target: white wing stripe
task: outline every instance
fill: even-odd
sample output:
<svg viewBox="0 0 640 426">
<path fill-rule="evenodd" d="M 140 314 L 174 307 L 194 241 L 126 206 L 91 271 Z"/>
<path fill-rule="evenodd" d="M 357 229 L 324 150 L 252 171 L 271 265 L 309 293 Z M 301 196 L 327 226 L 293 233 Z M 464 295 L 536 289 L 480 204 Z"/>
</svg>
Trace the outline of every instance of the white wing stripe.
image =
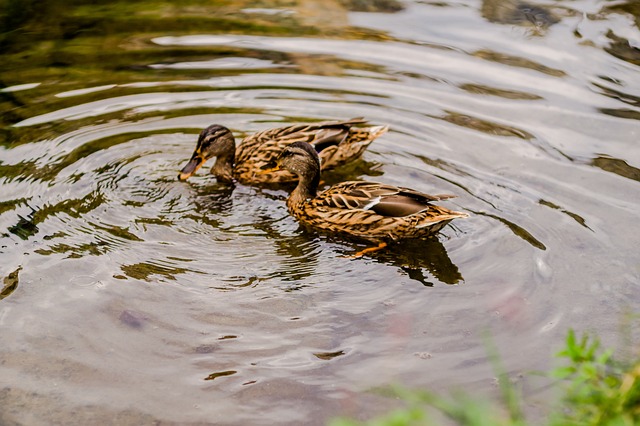
<svg viewBox="0 0 640 426">
<path fill-rule="evenodd" d="M 364 210 L 369 210 L 379 203 L 383 197 L 379 196 L 373 199 L 368 203 L 364 206 L 361 208 Z"/>
</svg>

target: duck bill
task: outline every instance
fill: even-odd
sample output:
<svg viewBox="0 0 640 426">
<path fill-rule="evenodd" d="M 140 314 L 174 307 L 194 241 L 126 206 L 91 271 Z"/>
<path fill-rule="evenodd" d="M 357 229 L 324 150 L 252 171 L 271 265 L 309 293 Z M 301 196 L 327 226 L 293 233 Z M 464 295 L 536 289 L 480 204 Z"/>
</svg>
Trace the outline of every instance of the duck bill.
<svg viewBox="0 0 640 426">
<path fill-rule="evenodd" d="M 193 155 L 189 161 L 180 172 L 178 178 L 182 181 L 187 180 L 191 176 L 204 164 L 204 160 L 198 155 Z"/>
</svg>

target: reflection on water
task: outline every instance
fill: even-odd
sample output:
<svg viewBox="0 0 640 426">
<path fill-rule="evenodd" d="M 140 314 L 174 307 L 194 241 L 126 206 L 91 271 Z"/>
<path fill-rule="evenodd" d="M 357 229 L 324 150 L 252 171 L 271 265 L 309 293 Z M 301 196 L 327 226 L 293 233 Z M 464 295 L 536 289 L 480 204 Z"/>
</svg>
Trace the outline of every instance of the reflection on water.
<svg viewBox="0 0 640 426">
<path fill-rule="evenodd" d="M 519 67 L 534 70 L 555 77 L 563 77 L 567 74 L 559 69 L 552 68 L 526 58 L 504 54 L 505 53 L 483 50 L 481 50 L 474 53 L 475 56 L 482 58 L 486 60 L 496 62 L 513 67 Z"/>
<path fill-rule="evenodd" d="M 0 292 L 0 300 L 8 296 L 17 289 L 19 282 L 19 274 L 21 267 L 20 267 L 6 276 L 3 280 L 3 286 Z"/>
<path fill-rule="evenodd" d="M 469 116 L 449 111 L 443 111 L 448 115 L 441 117 L 442 119 L 457 125 L 460 126 L 467 127 L 474 130 L 494 135 L 505 136 L 515 136 L 524 139 L 531 139 L 534 137 L 526 131 L 514 128 L 510 128 L 505 126 Z"/>
<path fill-rule="evenodd" d="M 627 162 L 621 159 L 612 158 L 605 156 L 599 156 L 591 160 L 591 164 L 601 169 L 635 181 L 640 181 L 640 169 L 629 165 Z"/>
<path fill-rule="evenodd" d="M 613 31 L 609 30 L 607 33 L 607 37 L 611 40 L 609 47 L 604 49 L 609 53 L 618 58 L 636 65 L 640 65 L 640 42 L 636 40 L 635 47 L 630 40 L 618 36 Z"/>
<path fill-rule="evenodd" d="M 448 255 L 445 247 L 438 238 L 431 238 L 422 241 L 418 240 L 408 240 L 395 245 L 389 250 L 384 250 L 377 252 L 373 255 L 375 260 L 382 263 L 387 263 L 396 266 L 411 279 L 419 282 L 425 286 L 432 287 L 438 282 L 449 284 L 458 284 L 464 281 L 464 279 L 458 268 L 452 261 Z"/>
<path fill-rule="evenodd" d="M 537 5 L 533 3 L 516 0 L 483 0 L 481 10 L 482 16 L 490 21 L 503 24 L 522 25 L 532 25 L 538 29 L 558 23 L 560 20 L 547 6 Z"/>
<path fill-rule="evenodd" d="M 0 111 L 0 324 L 4 338 L 1 350 L 0 424 L 108 424 L 196 423 L 259 424 L 322 424 L 335 414 L 367 418 L 395 404 L 368 390 L 392 382 L 440 390 L 462 387 L 477 394 L 491 394 L 493 374 L 481 338 L 489 329 L 512 376 L 545 368 L 569 327 L 598 332 L 609 347 L 617 341 L 619 319 L 625 309 L 638 310 L 638 237 L 635 232 L 639 203 L 640 159 L 638 155 L 640 11 L 636 1 L 394 1 L 321 0 L 297 1 L 71 2 L 6 1 L 0 11 Z M 223 185 L 203 173 L 184 183 L 175 178 L 201 129 L 215 122 L 229 127 L 237 137 L 296 122 L 359 117 L 390 126 L 390 132 L 375 141 L 361 159 L 322 176 L 324 186 L 358 178 L 459 196 L 446 202 L 446 207 L 470 212 L 472 217 L 427 240 L 406 241 L 356 260 L 349 258 L 362 244 L 307 231 L 288 215 L 284 203 L 290 187 Z M 545 410 L 546 396 L 527 374 L 521 380 L 529 411 Z"/>
<path fill-rule="evenodd" d="M 558 210 L 567 215 L 573 219 L 578 223 L 587 229 L 591 229 L 586 223 L 585 219 L 577 214 L 566 210 L 559 206 L 549 201 L 541 199 L 539 202 L 542 205 L 549 207 L 553 209 Z"/>
</svg>

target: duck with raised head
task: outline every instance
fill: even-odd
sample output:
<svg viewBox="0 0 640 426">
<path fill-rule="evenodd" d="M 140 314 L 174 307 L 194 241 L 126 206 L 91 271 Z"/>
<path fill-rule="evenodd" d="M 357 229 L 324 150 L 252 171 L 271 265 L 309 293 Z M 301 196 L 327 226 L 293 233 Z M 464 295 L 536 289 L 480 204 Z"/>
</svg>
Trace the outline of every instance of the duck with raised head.
<svg viewBox="0 0 640 426">
<path fill-rule="evenodd" d="M 233 134 L 228 128 L 215 124 L 206 128 L 200 133 L 194 153 L 179 175 L 179 180 L 186 180 L 191 176 L 210 158 L 217 157 L 211 171 L 219 182 L 230 183 L 235 180 L 247 184 L 291 182 L 296 180 L 296 176 L 287 170 L 281 170 L 264 172 L 268 167 L 272 166 L 282 151 L 293 142 L 302 141 L 310 143 L 319 154 L 323 170 L 334 168 L 359 158 L 371 142 L 388 130 L 388 126 L 378 126 L 366 128 L 354 127 L 367 122 L 362 118 L 354 118 L 349 120 L 299 124 L 265 130 L 246 137 L 237 148 Z"/>
<path fill-rule="evenodd" d="M 453 219 L 469 217 L 466 213 L 450 210 L 431 203 L 455 197 L 451 195 L 429 195 L 412 189 L 367 181 L 352 181 L 340 183 L 318 193 L 321 167 L 318 155 L 312 146 L 304 142 L 295 142 L 284 149 L 277 160 L 276 170 L 282 168 L 296 175 L 299 179 L 297 187 L 292 191 L 287 200 L 287 206 L 290 213 L 302 223 L 324 231 L 353 236 L 375 242 L 380 245 L 360 251 L 354 257 L 383 248 L 390 242 L 403 239 L 427 237 L 437 232 Z"/>
</svg>

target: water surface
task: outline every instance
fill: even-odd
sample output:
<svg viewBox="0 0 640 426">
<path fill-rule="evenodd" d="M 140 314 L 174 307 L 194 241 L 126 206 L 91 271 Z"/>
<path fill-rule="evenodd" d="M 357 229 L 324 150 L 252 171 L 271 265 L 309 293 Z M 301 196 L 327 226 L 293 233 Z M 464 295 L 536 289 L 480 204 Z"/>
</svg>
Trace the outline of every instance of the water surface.
<svg viewBox="0 0 640 426">
<path fill-rule="evenodd" d="M 395 405 L 372 390 L 391 383 L 440 391 L 463 388 L 479 396 L 493 395 L 496 387 L 482 337 L 491 333 L 511 377 L 522 387 L 530 414 L 540 416 L 548 407 L 547 383 L 526 373 L 549 368 L 568 328 L 599 333 L 606 345 L 623 346 L 620 329 L 627 313 L 640 309 L 639 285 L 640 135 L 640 35 L 636 3 L 587 0 L 525 3 L 514 1 L 387 2 L 363 11 L 349 2 L 191 2 L 176 4 L 157 2 L 29 5 L 3 13 L 0 157 L 0 327 L 3 343 L 0 349 L 0 424 L 321 424 L 337 414 L 368 418 Z M 325 176 L 328 183 L 349 179 L 366 179 L 412 187 L 425 192 L 458 194 L 445 206 L 471 214 L 445 228 L 437 238 L 404 244 L 354 260 L 344 257 L 365 246 L 303 230 L 285 211 L 286 189 L 220 185 L 204 169 L 186 183 L 176 180 L 177 172 L 191 155 L 199 130 L 214 122 L 230 127 L 237 137 L 293 122 L 359 117 L 391 126 L 390 132 L 374 142 L 361 160 Z"/>
</svg>

